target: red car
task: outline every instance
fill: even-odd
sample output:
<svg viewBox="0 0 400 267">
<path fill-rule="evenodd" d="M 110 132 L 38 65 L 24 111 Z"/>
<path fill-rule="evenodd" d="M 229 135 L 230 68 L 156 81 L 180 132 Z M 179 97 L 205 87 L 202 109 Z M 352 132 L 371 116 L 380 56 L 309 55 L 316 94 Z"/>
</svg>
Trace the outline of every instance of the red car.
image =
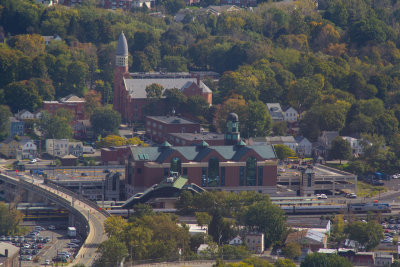
<svg viewBox="0 0 400 267">
<path fill-rule="evenodd" d="M 37 247 L 38 249 L 42 249 L 43 247 L 43 245 L 42 244 L 38 244 Z"/>
</svg>

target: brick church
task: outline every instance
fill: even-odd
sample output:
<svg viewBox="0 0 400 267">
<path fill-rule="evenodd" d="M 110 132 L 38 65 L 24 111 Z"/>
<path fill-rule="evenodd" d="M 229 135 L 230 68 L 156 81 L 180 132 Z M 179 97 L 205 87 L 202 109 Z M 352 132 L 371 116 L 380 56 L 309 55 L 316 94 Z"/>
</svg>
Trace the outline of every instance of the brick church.
<svg viewBox="0 0 400 267">
<path fill-rule="evenodd" d="M 141 121 L 145 118 L 142 110 L 145 105 L 149 103 L 146 93 L 145 88 L 154 83 L 161 85 L 165 89 L 171 89 L 175 88 L 179 89 L 187 96 L 201 95 L 211 106 L 212 102 L 212 92 L 201 80 L 201 74 L 196 75 L 191 73 L 129 73 L 128 66 L 128 46 L 126 38 L 122 31 L 117 44 L 115 68 L 114 73 L 114 91 L 113 106 L 114 110 L 120 112 L 123 119 L 128 122 L 135 121 Z"/>
</svg>

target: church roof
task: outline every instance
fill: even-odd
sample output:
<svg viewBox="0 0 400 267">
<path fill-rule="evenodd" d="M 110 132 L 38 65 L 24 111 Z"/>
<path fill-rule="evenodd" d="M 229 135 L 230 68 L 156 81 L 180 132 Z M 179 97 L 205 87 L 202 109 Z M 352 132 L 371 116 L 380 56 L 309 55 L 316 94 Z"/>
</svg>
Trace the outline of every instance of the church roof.
<svg viewBox="0 0 400 267">
<path fill-rule="evenodd" d="M 133 98 L 139 99 L 142 98 L 147 98 L 146 92 L 145 90 L 148 85 L 155 83 L 161 85 L 165 89 L 171 89 L 176 88 L 182 90 L 188 87 L 188 82 L 193 83 L 197 83 L 197 78 L 146 78 L 142 79 L 140 78 L 134 79 L 124 79 L 126 89 L 127 89 L 132 99 Z M 212 91 L 200 80 L 199 85 L 203 93 L 211 93 Z"/>
<path fill-rule="evenodd" d="M 121 56 L 128 56 L 128 46 L 126 38 L 123 32 L 121 32 L 121 33 L 118 40 L 116 52 L 116 55 Z"/>
</svg>

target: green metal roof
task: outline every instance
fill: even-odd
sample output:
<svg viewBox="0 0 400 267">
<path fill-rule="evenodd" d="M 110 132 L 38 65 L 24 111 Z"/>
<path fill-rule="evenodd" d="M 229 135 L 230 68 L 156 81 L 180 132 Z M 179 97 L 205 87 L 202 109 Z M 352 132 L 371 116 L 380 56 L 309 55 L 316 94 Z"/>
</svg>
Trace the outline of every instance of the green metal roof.
<svg viewBox="0 0 400 267">
<path fill-rule="evenodd" d="M 153 198 L 160 197 L 179 197 L 181 190 L 189 190 L 193 192 L 199 193 L 205 190 L 194 184 L 186 185 L 188 178 L 181 176 L 175 177 L 177 178 L 172 177 L 166 178 L 160 183 L 152 186 L 142 193 L 136 194 L 127 200 L 122 206 L 122 208 L 132 208 L 136 204 L 141 203 L 145 203 L 149 200 Z M 168 179 L 174 179 L 172 182 Z"/>
<path fill-rule="evenodd" d="M 133 157 L 135 161 L 144 160 L 154 161 L 158 162 L 162 162 L 169 156 L 176 151 L 183 155 L 187 160 L 194 161 L 200 161 L 210 153 L 215 151 L 221 155 L 224 159 L 237 161 L 238 160 L 251 150 L 254 150 L 261 158 L 265 159 L 276 159 L 277 157 L 275 151 L 271 145 L 264 145 L 242 146 L 238 145 L 228 146 L 212 146 L 204 147 L 197 145 L 198 146 L 156 147 L 147 147 L 131 146 L 131 150 Z"/>
</svg>

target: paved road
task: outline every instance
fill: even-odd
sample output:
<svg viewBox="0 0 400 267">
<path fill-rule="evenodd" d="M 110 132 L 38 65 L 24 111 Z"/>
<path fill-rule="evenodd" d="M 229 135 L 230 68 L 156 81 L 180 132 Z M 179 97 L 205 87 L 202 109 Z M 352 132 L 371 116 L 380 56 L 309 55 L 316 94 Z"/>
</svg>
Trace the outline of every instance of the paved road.
<svg viewBox="0 0 400 267">
<path fill-rule="evenodd" d="M 84 203 L 79 200 L 74 199 L 70 196 L 64 193 L 58 191 L 45 185 L 42 180 L 35 177 L 24 175 L 25 179 L 29 182 L 33 180 L 34 185 L 41 188 L 53 193 L 70 202 L 75 209 L 85 216 L 89 217 L 89 223 L 90 231 L 87 238 L 85 242 L 78 253 L 75 259 L 71 265 L 82 263 L 86 266 L 92 266 L 95 258 L 97 249 L 100 243 L 104 241 L 106 237 L 104 230 L 104 222 L 106 218 L 102 213 L 95 209 L 90 207 Z M 4 174 L 5 169 L 1 168 L 0 168 Z M 9 176 L 15 179 L 17 177 Z"/>
</svg>

